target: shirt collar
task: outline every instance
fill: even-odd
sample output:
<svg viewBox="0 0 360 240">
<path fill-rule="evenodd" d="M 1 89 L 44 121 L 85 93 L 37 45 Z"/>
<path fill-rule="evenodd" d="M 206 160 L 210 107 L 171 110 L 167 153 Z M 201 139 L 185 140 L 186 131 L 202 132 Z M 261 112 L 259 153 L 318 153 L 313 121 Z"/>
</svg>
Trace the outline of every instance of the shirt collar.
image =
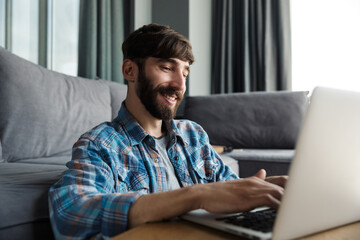
<svg viewBox="0 0 360 240">
<path fill-rule="evenodd" d="M 130 144 L 133 146 L 141 143 L 145 138 L 149 136 L 151 137 L 147 131 L 141 127 L 141 126 L 135 119 L 127 109 L 125 105 L 125 101 L 123 101 L 117 117 L 116 119 L 126 130 L 129 135 Z M 182 140 L 184 144 L 187 144 L 183 137 L 182 137 L 175 121 L 173 119 L 168 122 L 165 122 L 167 129 L 169 132 L 170 139 L 176 138 Z"/>
<path fill-rule="evenodd" d="M 184 138 L 181 133 L 181 131 L 178 127 L 178 123 L 177 125 L 178 120 L 173 120 L 173 119 L 166 123 L 167 128 L 169 132 L 170 137 L 172 140 L 175 136 L 177 139 L 182 141 L 184 145 L 188 145 L 188 144 Z"/>
<path fill-rule="evenodd" d="M 135 119 L 127 109 L 125 105 L 125 101 L 123 101 L 117 117 L 116 120 L 120 123 L 118 124 L 122 125 L 128 134 L 131 146 L 139 144 L 141 142 L 149 135 L 141 126 Z"/>
</svg>

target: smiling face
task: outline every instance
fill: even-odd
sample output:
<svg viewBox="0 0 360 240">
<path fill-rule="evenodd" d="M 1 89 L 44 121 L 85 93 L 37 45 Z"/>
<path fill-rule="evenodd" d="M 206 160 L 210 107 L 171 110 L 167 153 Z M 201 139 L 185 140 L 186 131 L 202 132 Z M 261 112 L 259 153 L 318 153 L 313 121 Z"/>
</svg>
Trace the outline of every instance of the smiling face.
<svg viewBox="0 0 360 240">
<path fill-rule="evenodd" d="M 189 63 L 175 58 L 166 59 L 149 57 L 145 62 L 144 67 L 139 69 L 138 82 L 136 90 L 137 95 L 148 112 L 155 118 L 163 120 L 169 120 L 175 117 L 178 108 L 183 98 L 186 88 L 186 79 L 189 72 Z"/>
</svg>

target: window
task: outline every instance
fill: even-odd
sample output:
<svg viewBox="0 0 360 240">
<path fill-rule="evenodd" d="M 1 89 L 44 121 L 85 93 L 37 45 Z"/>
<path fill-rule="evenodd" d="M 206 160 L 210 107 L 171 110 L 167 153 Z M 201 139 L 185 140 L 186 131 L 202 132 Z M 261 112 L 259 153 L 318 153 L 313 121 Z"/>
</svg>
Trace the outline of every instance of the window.
<svg viewBox="0 0 360 240">
<path fill-rule="evenodd" d="M 35 63 L 40 63 L 40 52 L 46 55 L 46 67 L 50 69 L 71 75 L 77 75 L 78 45 L 79 0 L 49 0 L 45 1 L 33 0 L 0 0 L 0 45 L 6 48 L 12 52 L 22 57 Z M 42 41 L 39 36 L 45 36 L 46 39 Z M 39 18 L 47 23 L 39 23 Z M 42 19 L 38 16 L 47 16 Z M 6 24 L 10 27 L 6 29 Z M 6 39 L 10 40 L 7 44 Z"/>
<path fill-rule="evenodd" d="M 53 2 L 52 35 L 52 41 L 50 45 L 52 49 L 52 68 L 53 70 L 72 75 L 77 75 L 78 59 L 78 33 L 79 11 L 79 1 L 69 0 L 57 0 Z"/>
<path fill-rule="evenodd" d="M 291 0 L 292 36 L 292 68 L 293 90 L 311 90 L 316 86 L 322 86 L 349 90 L 360 91 L 360 73 L 359 69 L 360 63 L 360 0 Z"/>
<path fill-rule="evenodd" d="M 0 0 L 0 46 L 5 46 L 5 0 Z"/>
<path fill-rule="evenodd" d="M 11 33 L 11 51 L 16 54 L 35 63 L 39 62 L 38 61 L 38 11 L 39 7 L 38 4 L 38 0 L 12 0 Z"/>
</svg>

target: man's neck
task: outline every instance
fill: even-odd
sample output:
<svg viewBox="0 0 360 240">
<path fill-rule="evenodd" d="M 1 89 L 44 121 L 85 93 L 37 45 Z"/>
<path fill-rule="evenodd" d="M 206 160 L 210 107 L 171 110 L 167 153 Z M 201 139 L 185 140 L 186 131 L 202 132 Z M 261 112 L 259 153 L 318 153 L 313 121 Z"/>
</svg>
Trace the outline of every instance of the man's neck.
<svg viewBox="0 0 360 240">
<path fill-rule="evenodd" d="M 132 115 L 139 124 L 152 136 L 157 138 L 162 136 L 165 132 L 162 127 L 163 121 L 152 116 L 146 109 L 143 105 L 138 98 L 130 100 L 128 98 L 132 96 L 128 96 L 125 101 L 125 104 L 127 109 Z"/>
</svg>

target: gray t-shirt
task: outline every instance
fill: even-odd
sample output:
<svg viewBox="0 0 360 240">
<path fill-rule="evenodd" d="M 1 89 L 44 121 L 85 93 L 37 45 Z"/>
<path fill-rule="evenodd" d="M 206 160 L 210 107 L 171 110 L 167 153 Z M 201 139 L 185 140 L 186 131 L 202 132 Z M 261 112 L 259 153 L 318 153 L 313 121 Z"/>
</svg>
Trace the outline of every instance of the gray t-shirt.
<svg viewBox="0 0 360 240">
<path fill-rule="evenodd" d="M 173 166 L 168 156 L 167 151 L 167 147 L 169 142 L 169 138 L 168 134 L 160 138 L 153 138 L 155 139 L 157 151 L 159 152 L 160 157 L 160 161 L 163 163 L 166 174 L 168 189 L 171 190 L 179 189 L 180 185 L 178 180 Z"/>
</svg>

